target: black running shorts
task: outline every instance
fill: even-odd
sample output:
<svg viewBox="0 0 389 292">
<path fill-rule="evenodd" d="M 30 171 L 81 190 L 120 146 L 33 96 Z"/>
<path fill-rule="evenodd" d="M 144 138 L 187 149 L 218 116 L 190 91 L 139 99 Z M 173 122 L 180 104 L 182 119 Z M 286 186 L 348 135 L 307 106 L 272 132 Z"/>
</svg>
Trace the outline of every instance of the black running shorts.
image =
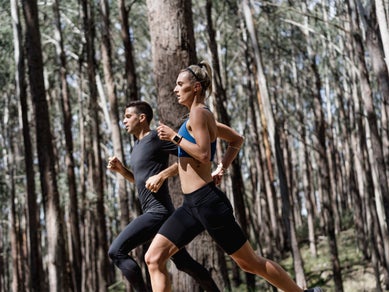
<svg viewBox="0 0 389 292">
<path fill-rule="evenodd" d="M 184 200 L 183 205 L 176 210 L 167 220 L 160 229 L 158 233 L 163 235 L 171 241 L 179 248 L 181 248 L 193 240 L 197 235 L 206 230 L 219 246 L 228 254 L 232 254 L 242 247 L 247 240 L 247 238 L 240 227 L 237 223 L 233 214 L 233 209 L 231 203 L 223 192 L 215 186 L 212 182 L 192 193 L 184 195 Z"/>
</svg>

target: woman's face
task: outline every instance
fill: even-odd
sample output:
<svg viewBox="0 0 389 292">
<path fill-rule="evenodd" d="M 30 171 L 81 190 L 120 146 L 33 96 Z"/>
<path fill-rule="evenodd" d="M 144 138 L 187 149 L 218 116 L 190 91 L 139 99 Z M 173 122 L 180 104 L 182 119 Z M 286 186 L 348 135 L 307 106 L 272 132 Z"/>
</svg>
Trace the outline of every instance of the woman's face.
<svg viewBox="0 0 389 292">
<path fill-rule="evenodd" d="M 195 89 L 195 85 L 191 82 L 189 78 L 191 72 L 185 71 L 179 74 L 176 81 L 176 85 L 174 89 L 174 93 L 176 94 L 178 103 L 183 104 L 181 105 L 189 106 L 192 104 L 194 97 Z"/>
</svg>

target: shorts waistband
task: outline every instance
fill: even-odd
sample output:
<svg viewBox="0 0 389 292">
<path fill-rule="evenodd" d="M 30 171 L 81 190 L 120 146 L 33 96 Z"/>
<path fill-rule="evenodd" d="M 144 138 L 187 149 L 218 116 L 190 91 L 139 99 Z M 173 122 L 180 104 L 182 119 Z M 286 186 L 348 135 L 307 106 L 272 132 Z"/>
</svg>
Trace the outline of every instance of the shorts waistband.
<svg viewBox="0 0 389 292">
<path fill-rule="evenodd" d="M 208 183 L 196 190 L 190 193 L 184 194 L 183 193 L 184 197 L 190 196 L 188 197 L 193 196 L 204 190 L 204 189 L 211 188 L 215 187 L 215 183 L 212 181 Z"/>
</svg>

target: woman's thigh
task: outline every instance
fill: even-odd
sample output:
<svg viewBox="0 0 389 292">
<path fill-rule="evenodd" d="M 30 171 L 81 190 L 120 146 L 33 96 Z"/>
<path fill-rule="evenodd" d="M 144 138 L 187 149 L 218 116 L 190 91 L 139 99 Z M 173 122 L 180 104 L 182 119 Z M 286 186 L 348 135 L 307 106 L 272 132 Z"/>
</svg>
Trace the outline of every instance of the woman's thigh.
<svg viewBox="0 0 389 292">
<path fill-rule="evenodd" d="M 246 242 L 247 238 L 238 224 L 235 219 L 232 206 L 225 194 L 218 189 L 215 188 L 213 192 L 208 193 L 206 200 L 204 200 L 196 207 L 196 211 L 194 211 L 205 228 L 210 235 L 216 242 L 227 254 L 231 254 L 238 250 Z"/>
<path fill-rule="evenodd" d="M 185 207 L 181 206 L 169 217 L 163 225 L 158 232 L 169 240 L 179 249 L 189 243 L 200 233 L 205 229 L 200 222 L 196 218 L 192 216 L 190 210 Z"/>
</svg>

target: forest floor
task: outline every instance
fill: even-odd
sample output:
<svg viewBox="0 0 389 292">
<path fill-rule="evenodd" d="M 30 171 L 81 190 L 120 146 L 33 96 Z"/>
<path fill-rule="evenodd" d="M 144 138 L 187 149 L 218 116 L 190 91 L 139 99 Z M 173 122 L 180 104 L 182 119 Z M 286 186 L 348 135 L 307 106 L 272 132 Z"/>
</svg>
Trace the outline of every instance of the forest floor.
<svg viewBox="0 0 389 292">
<path fill-rule="evenodd" d="M 353 229 L 348 229 L 340 233 L 337 239 L 339 257 L 342 270 L 342 276 L 344 292 L 373 292 L 377 291 L 374 273 L 371 263 L 365 261 L 361 252 L 356 247 L 356 237 Z M 327 238 L 323 236 L 318 239 L 318 244 L 317 249 L 318 253 L 317 257 L 312 257 L 307 243 L 303 243 L 300 248 L 306 274 L 306 280 L 309 287 L 321 286 L 325 292 L 335 292 L 334 283 L 332 276 L 332 268 L 331 264 Z M 256 277 L 257 283 L 258 291 L 269 292 L 274 290 L 262 278 Z M 279 262 L 290 274 L 293 274 L 293 265 L 291 256 L 290 256 Z M 111 287 L 110 292 L 120 292 L 125 291 L 122 281 Z M 232 290 L 231 292 L 247 292 L 246 287 L 240 287 Z M 384 289 L 382 284 L 382 291 L 389 291 Z"/>
<path fill-rule="evenodd" d="M 345 292 L 370 292 L 377 291 L 375 277 L 373 268 L 370 262 L 365 261 L 361 252 L 356 246 L 356 238 L 354 229 L 350 229 L 341 232 L 337 239 L 339 258 L 342 271 L 343 288 Z M 330 261 L 330 257 L 327 238 L 325 237 L 320 237 L 318 243 L 318 257 L 312 257 L 307 244 L 301 246 L 301 251 L 304 262 L 304 266 L 306 273 L 306 278 L 307 282 L 310 287 L 318 286 L 322 287 L 325 292 L 335 292 L 334 283 L 332 276 L 332 266 Z M 293 269 L 291 256 L 280 263 L 282 266 L 290 271 L 294 270 Z M 383 284 L 381 289 L 385 292 Z M 383 279 L 381 278 L 381 284 Z"/>
</svg>

